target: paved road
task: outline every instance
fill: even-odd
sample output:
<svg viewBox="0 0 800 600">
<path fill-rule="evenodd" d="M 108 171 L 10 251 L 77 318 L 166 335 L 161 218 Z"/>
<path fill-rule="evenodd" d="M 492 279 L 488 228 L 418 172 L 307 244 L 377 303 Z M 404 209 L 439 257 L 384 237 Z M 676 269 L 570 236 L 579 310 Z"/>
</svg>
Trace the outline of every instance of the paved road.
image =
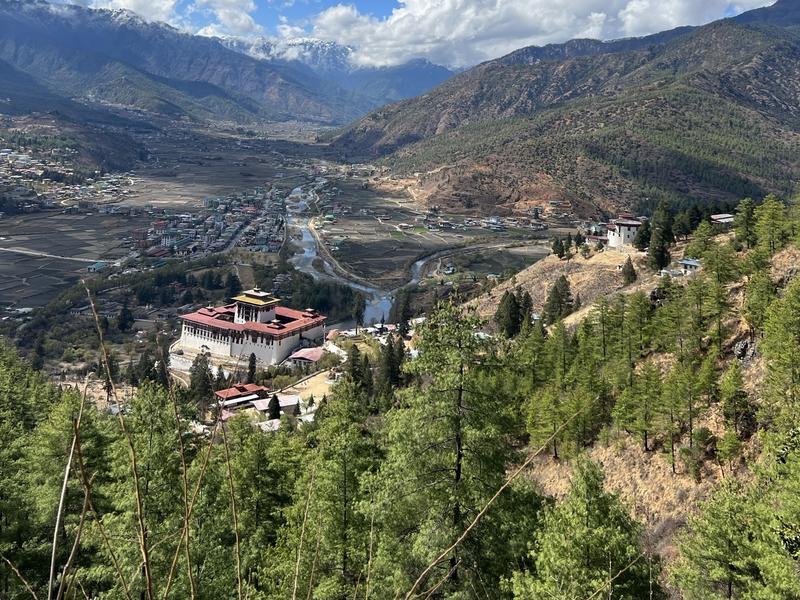
<svg viewBox="0 0 800 600">
<path fill-rule="evenodd" d="M 100 259 L 90 259 L 75 257 L 68 257 L 55 255 L 42 252 L 29 250 L 21 248 L 0 248 L 0 251 L 44 258 L 51 258 L 55 259 L 79 262 L 87 264 L 92 264 L 98 261 Z"/>
</svg>

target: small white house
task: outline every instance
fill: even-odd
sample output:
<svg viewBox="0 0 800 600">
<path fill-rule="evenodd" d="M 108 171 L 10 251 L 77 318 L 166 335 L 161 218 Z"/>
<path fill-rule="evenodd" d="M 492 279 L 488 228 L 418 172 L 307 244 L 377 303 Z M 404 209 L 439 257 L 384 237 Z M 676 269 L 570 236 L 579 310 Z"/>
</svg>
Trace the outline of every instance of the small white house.
<svg viewBox="0 0 800 600">
<path fill-rule="evenodd" d="M 611 248 L 619 248 L 632 245 L 637 233 L 643 222 L 639 220 L 626 218 L 620 218 L 613 221 L 607 225 L 607 234 L 608 246 Z"/>
<path fill-rule="evenodd" d="M 688 259 L 683 259 L 678 262 L 684 275 L 684 276 L 688 276 L 693 275 L 701 269 L 702 265 L 700 259 L 686 258 Z"/>
</svg>

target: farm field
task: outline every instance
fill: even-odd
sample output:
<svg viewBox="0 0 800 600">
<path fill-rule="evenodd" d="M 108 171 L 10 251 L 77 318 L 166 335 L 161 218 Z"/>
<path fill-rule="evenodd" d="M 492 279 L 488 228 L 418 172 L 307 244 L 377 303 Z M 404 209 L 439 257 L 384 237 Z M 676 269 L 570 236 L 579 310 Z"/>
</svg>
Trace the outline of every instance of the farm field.
<svg viewBox="0 0 800 600">
<path fill-rule="evenodd" d="M 98 260 L 115 260 L 129 252 L 125 239 L 130 236 L 132 230 L 146 225 L 149 221 L 143 218 L 133 218 L 114 215 L 86 214 L 64 214 L 60 211 L 47 211 L 39 213 L 6 217 L 0 221 L 0 306 L 19 307 L 33 307 L 45 304 L 66 287 L 89 275 L 86 267 Z"/>
</svg>

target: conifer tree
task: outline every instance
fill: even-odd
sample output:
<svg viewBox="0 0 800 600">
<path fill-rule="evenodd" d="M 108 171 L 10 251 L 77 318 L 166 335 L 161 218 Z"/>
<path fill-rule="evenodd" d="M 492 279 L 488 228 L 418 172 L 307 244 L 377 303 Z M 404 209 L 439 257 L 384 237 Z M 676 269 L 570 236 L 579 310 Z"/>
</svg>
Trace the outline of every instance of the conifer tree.
<svg viewBox="0 0 800 600">
<path fill-rule="evenodd" d="M 622 270 L 623 280 L 625 285 L 629 285 L 635 282 L 637 278 L 637 274 L 634 267 L 630 257 L 628 257 L 624 265 Z"/>
<path fill-rule="evenodd" d="M 776 295 L 775 286 L 769 274 L 762 270 L 753 274 L 746 285 L 745 291 L 744 314 L 745 318 L 753 333 L 762 334 L 768 310 Z"/>
<path fill-rule="evenodd" d="M 651 235 L 651 228 L 649 220 L 645 220 L 637 231 L 633 241 L 633 245 L 638 251 L 642 252 L 649 247 Z"/>
<path fill-rule="evenodd" d="M 506 290 L 502 297 L 495 315 L 495 320 L 501 332 L 505 337 L 511 338 L 515 336 L 519 333 L 520 323 L 520 310 L 517 299 L 514 293 Z"/>
<path fill-rule="evenodd" d="M 553 241 L 551 247 L 553 255 L 554 254 L 559 258 L 563 258 L 566 253 L 566 249 L 563 242 L 560 238 L 556 237 Z"/>
<path fill-rule="evenodd" d="M 248 360 L 248 367 L 247 378 L 246 383 L 251 384 L 255 382 L 256 370 L 257 363 L 255 354 L 251 353 Z"/>
<path fill-rule="evenodd" d="M 566 498 L 546 513 L 536 552 L 531 555 L 536 567 L 529 572 L 516 572 L 512 581 L 514 597 L 520 600 L 532 598 L 585 598 L 594 595 L 604 598 L 664 598 L 658 583 L 659 566 L 657 561 L 639 557 L 641 528 L 630 516 L 617 497 L 604 491 L 602 471 L 593 463 L 584 459 L 577 463 L 570 491 Z"/>
<path fill-rule="evenodd" d="M 679 543 L 681 557 L 674 570 L 674 580 L 687 598 L 796 598 L 799 580 L 794 562 L 786 551 L 771 520 L 769 509 L 749 496 L 737 483 L 729 480 L 702 506 L 699 513 L 690 517 L 688 530 Z"/>
<path fill-rule="evenodd" d="M 735 227 L 736 239 L 748 249 L 755 247 L 757 240 L 755 228 L 755 202 L 750 198 L 745 198 L 739 204 L 736 209 L 735 220 Z"/>
<path fill-rule="evenodd" d="M 279 419 L 281 414 L 280 405 L 279 400 L 277 394 L 273 394 L 270 399 L 268 406 L 268 410 L 267 414 L 269 419 L 272 420 Z"/>
<path fill-rule="evenodd" d="M 752 428 L 752 410 L 747 394 L 744 389 L 743 377 L 739 361 L 733 360 L 720 380 L 719 391 L 723 414 L 727 425 L 739 436 L 744 436 Z"/>
<path fill-rule="evenodd" d="M 692 234 L 692 239 L 685 249 L 685 256 L 689 258 L 702 258 L 705 254 L 710 246 L 713 242 L 714 232 L 710 222 L 703 220 Z"/>
<path fill-rule="evenodd" d="M 755 227 L 755 232 L 758 248 L 768 256 L 772 256 L 784 246 L 787 236 L 786 208 L 783 203 L 775 196 L 771 194 L 765 198 L 763 203 L 755 209 L 754 214 L 756 220 Z"/>
<path fill-rule="evenodd" d="M 641 437 L 645 453 L 651 450 L 649 441 L 654 437 L 657 403 L 661 393 L 661 375 L 659 370 L 653 362 L 648 360 L 643 365 L 639 373 L 634 376 L 633 385 L 626 388 L 622 393 L 614 409 L 614 418 L 618 426 Z"/>
<path fill-rule="evenodd" d="M 471 520 L 505 480 L 507 467 L 514 454 L 503 438 L 511 426 L 505 400 L 493 391 L 483 365 L 494 360 L 491 346 L 474 334 L 480 323 L 455 303 L 441 304 L 420 328 L 419 356 L 407 365 L 409 372 L 417 376 L 417 385 L 403 393 L 397 404 L 387 415 L 387 456 L 374 482 L 378 490 L 374 517 L 380 536 L 373 563 L 376 598 L 392 597 L 410 590 L 417 575 L 461 534 Z M 532 519 L 539 505 L 530 494 L 521 495 L 517 488 L 507 491 L 477 528 L 440 563 L 423 584 L 425 590 L 439 582 L 442 597 L 467 596 L 474 585 L 497 589 L 505 561 L 515 559 L 511 551 L 522 552 L 524 538 L 532 533 L 523 527 L 507 528 L 504 524 L 519 518 L 520 526 Z"/>
<path fill-rule="evenodd" d="M 777 420 L 785 424 L 793 423 L 800 405 L 800 278 L 795 278 L 788 286 L 783 297 L 774 301 L 768 311 L 765 326 L 764 340 L 762 348 L 768 367 L 766 387 L 764 397 L 766 401 L 762 417 L 768 422 Z"/>
<path fill-rule="evenodd" d="M 650 267 L 655 271 L 665 268 L 670 262 L 670 257 L 669 248 L 673 241 L 672 224 L 666 203 L 661 202 L 654 213 L 651 224 L 651 234 L 649 242 L 649 250 L 648 259 Z"/>
<path fill-rule="evenodd" d="M 573 301 L 569 283 L 565 276 L 561 274 L 549 291 L 543 314 L 543 319 L 546 325 L 550 325 L 567 316 L 573 311 Z"/>
</svg>

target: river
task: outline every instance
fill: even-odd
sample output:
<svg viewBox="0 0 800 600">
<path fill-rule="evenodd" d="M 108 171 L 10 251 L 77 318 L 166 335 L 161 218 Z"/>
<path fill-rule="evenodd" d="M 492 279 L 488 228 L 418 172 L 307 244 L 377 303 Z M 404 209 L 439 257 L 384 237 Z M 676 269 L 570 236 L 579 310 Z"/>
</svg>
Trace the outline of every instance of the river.
<svg viewBox="0 0 800 600">
<path fill-rule="evenodd" d="M 300 271 L 309 274 L 316 280 L 329 280 L 346 285 L 362 293 L 366 299 L 364 319 L 365 324 L 375 324 L 383 319 L 388 320 L 394 300 L 394 292 L 368 286 L 341 276 L 319 253 L 316 239 L 309 226 L 308 203 L 302 187 L 296 187 L 286 200 L 287 231 L 300 231 L 301 240 L 291 238 L 293 245 L 299 249 L 289 261 Z M 426 259 L 422 259 L 412 266 L 412 282 L 418 282 Z M 322 261 L 324 272 L 320 272 L 313 263 Z"/>
</svg>

